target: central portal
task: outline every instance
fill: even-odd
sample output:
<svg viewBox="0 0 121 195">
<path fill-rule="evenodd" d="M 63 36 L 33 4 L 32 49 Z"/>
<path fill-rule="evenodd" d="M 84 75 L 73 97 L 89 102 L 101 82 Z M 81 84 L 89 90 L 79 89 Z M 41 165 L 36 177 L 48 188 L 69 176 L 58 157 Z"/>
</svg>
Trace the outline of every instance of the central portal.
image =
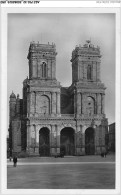
<svg viewBox="0 0 121 195">
<path fill-rule="evenodd" d="M 74 139 L 75 135 L 74 137 L 75 134 L 73 129 L 69 127 L 67 127 L 63 129 L 62 128 L 60 138 L 60 142 L 61 148 L 60 146 L 60 151 L 64 153 L 64 155 L 73 155 L 75 154 L 75 150 Z"/>
</svg>

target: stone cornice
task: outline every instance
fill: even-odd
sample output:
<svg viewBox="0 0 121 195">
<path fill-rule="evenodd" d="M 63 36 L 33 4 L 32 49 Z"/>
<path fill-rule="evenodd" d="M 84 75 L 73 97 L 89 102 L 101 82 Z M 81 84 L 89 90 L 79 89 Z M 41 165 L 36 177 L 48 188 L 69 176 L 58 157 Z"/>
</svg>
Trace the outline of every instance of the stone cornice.
<svg viewBox="0 0 121 195">
<path fill-rule="evenodd" d="M 105 115 L 98 116 L 100 115 L 91 117 L 84 116 L 76 117 L 72 116 L 74 117 L 66 117 L 68 116 L 64 117 L 65 116 L 59 117 L 54 116 L 56 117 L 48 117 L 50 116 L 46 117 L 33 117 L 35 116 L 28 117 L 28 120 L 44 121 L 46 122 L 47 121 L 59 121 L 57 122 L 68 121 L 74 122 L 78 121 L 76 122 L 81 121 L 93 121 L 91 120 L 96 121 L 103 121 L 108 120 L 103 116 Z"/>
</svg>

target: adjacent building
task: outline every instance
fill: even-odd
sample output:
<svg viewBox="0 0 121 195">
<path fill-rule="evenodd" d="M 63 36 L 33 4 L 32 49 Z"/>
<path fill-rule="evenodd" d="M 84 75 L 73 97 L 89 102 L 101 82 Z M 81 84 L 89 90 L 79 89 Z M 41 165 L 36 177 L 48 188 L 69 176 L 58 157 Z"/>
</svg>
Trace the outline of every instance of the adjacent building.
<svg viewBox="0 0 121 195">
<path fill-rule="evenodd" d="M 109 140 L 108 147 L 110 151 L 115 152 L 115 123 L 113 123 L 109 125 Z"/>
<path fill-rule="evenodd" d="M 72 84 L 68 87 L 62 87 L 56 78 L 56 57 L 57 53 L 55 44 L 50 44 L 30 43 L 28 55 L 29 71 L 29 78 L 26 78 L 23 82 L 23 99 L 21 99 L 12 92 L 10 96 L 10 121 L 9 126 L 10 148 L 15 153 L 19 153 L 24 152 L 28 155 L 51 156 L 62 151 L 67 155 L 87 155 L 100 154 L 106 145 L 106 135 L 108 132 L 108 121 L 105 115 L 105 86 L 101 81 L 100 76 L 101 56 L 99 47 L 92 45 L 90 41 L 88 41 L 82 46 L 76 46 L 72 53 L 71 63 L 72 65 Z"/>
</svg>

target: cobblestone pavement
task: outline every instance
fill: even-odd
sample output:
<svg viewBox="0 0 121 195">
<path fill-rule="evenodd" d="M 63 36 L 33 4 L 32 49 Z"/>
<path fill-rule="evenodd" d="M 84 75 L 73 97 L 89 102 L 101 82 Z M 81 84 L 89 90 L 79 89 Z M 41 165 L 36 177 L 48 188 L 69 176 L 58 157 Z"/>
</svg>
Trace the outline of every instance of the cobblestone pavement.
<svg viewBox="0 0 121 195">
<path fill-rule="evenodd" d="M 58 158 L 37 157 L 33 158 L 18 159 L 18 163 L 17 167 L 13 167 L 13 163 L 8 160 L 7 173 L 7 185 L 8 189 L 115 189 L 115 157 L 112 155 L 110 155 L 105 158 L 102 158 L 99 156 L 70 157 Z"/>
</svg>

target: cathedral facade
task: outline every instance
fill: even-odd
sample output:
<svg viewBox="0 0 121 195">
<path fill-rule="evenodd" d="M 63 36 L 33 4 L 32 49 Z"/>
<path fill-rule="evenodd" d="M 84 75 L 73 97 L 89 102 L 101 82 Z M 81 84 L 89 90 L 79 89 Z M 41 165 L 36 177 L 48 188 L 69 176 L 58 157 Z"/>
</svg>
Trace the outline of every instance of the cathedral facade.
<svg viewBox="0 0 121 195">
<path fill-rule="evenodd" d="M 24 152 L 28 155 L 43 156 L 52 156 L 63 151 L 65 155 L 87 155 L 100 154 L 102 150 L 106 147 L 106 136 L 108 132 L 108 121 L 105 115 L 105 87 L 100 78 L 100 73 L 101 59 L 100 48 L 93 46 L 89 40 L 82 46 L 76 46 L 72 53 L 71 64 L 72 62 L 72 84 L 68 87 L 62 87 L 56 78 L 56 57 L 57 53 L 55 44 L 41 44 L 32 42 L 30 45 L 28 54 L 29 70 L 29 78 L 26 78 L 23 82 L 23 99 L 21 99 L 12 92 L 9 103 L 10 111 L 9 130 L 10 150 L 14 153 L 20 153 Z"/>
</svg>

